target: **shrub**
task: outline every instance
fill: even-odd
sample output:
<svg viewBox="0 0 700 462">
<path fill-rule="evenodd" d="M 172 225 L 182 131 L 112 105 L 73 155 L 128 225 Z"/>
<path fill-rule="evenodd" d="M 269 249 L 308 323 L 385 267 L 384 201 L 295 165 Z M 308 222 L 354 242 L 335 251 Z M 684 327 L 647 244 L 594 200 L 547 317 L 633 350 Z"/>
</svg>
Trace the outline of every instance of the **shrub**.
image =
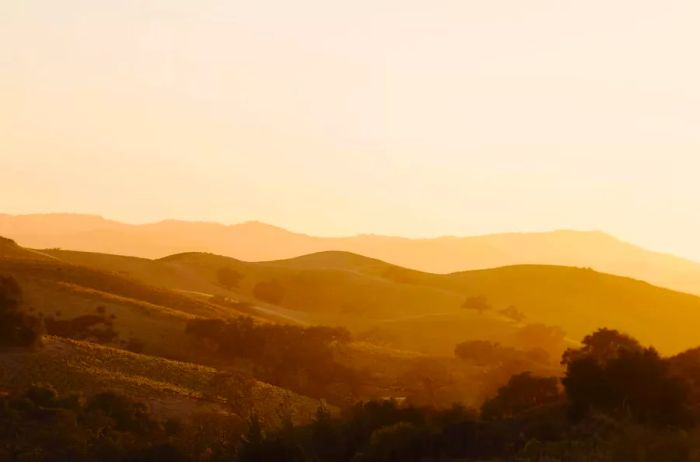
<svg viewBox="0 0 700 462">
<path fill-rule="evenodd" d="M 41 338 L 41 324 L 37 318 L 28 315 L 21 309 L 22 301 L 22 291 L 15 279 L 10 276 L 0 276 L 0 346 L 5 347 L 30 347 L 39 343 Z"/>
</svg>

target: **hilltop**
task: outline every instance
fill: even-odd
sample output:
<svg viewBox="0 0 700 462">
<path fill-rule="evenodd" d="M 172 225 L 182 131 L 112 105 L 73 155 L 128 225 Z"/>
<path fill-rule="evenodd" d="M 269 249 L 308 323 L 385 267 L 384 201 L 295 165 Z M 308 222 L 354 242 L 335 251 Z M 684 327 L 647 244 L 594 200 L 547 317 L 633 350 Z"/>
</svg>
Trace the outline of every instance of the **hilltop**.
<svg viewBox="0 0 700 462">
<path fill-rule="evenodd" d="M 57 248 L 154 258 L 159 258 L 178 253 L 195 251 L 218 254 L 246 261 L 264 261 L 284 259 L 325 251 L 348 251 L 417 270 L 439 273 L 525 264 L 539 264 L 587 267 L 603 272 L 631 277 L 676 290 L 700 294 L 700 263 L 645 249 L 600 232 L 567 230 L 529 233 L 511 233 L 466 237 L 443 237 L 420 239 L 372 235 L 362 235 L 346 237 L 319 237 L 291 232 L 281 228 L 257 222 L 230 225 L 172 220 L 140 225 L 126 224 L 96 216 L 66 214 L 0 215 L 0 234 L 14 239 L 23 246 L 35 248 Z"/>
</svg>

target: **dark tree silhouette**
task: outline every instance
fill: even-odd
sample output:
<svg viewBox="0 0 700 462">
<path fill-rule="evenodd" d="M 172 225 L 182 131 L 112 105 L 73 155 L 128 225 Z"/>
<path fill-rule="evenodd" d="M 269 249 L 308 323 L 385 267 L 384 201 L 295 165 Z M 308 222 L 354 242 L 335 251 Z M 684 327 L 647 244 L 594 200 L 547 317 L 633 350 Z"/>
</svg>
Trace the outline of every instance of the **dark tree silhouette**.
<svg viewBox="0 0 700 462">
<path fill-rule="evenodd" d="M 45 327 L 48 334 L 80 340 L 86 340 L 103 343 L 107 343 L 115 339 L 118 335 L 113 326 L 113 322 L 107 318 L 105 314 L 97 315 L 85 315 L 67 320 L 57 320 L 52 317 L 47 317 L 44 321 Z"/>
<path fill-rule="evenodd" d="M 198 340 L 204 354 L 217 362 L 234 360 L 236 358 L 249 360 L 252 364 L 254 375 L 259 379 L 316 397 L 331 399 L 328 394 L 332 389 L 339 388 L 333 394 L 339 394 L 341 388 L 345 388 L 349 399 L 360 385 L 359 376 L 354 370 L 338 362 L 334 356 L 334 345 L 350 342 L 351 334 L 344 328 L 317 326 L 307 327 L 262 323 L 256 323 L 253 319 L 246 317 L 239 317 L 228 320 L 204 319 L 194 319 L 187 322 L 186 332 Z"/>
<path fill-rule="evenodd" d="M 119 394 L 112 392 L 103 392 L 92 397 L 88 402 L 85 409 L 89 412 L 101 414 L 112 419 L 115 423 L 116 430 L 131 432 L 149 432 L 155 427 L 156 423 L 151 418 L 147 407 L 142 403 L 134 402 Z"/>
<path fill-rule="evenodd" d="M 562 396 L 559 389 L 559 379 L 555 377 L 535 377 L 528 371 L 511 377 L 507 384 L 499 389 L 497 395 L 483 404 L 482 409 L 482 416 L 486 419 L 499 419 L 513 417 L 523 412 L 560 401 Z"/>
<path fill-rule="evenodd" d="M 515 356 L 516 350 L 512 348 L 506 347 L 497 342 L 493 342 L 484 340 L 471 340 L 456 345 L 455 350 L 455 355 L 462 360 L 471 362 L 483 366 L 500 364 L 504 359 Z"/>
<path fill-rule="evenodd" d="M 481 296 L 474 296 L 466 298 L 466 299 L 461 306 L 465 309 L 474 310 L 481 314 L 485 311 L 489 310 L 492 308 L 485 297 Z"/>
<path fill-rule="evenodd" d="M 602 328 L 591 334 L 587 335 L 582 342 L 582 348 L 576 349 L 568 349 L 564 354 L 562 358 L 562 364 L 567 365 L 577 358 L 586 357 L 600 363 L 604 363 L 619 356 L 622 351 L 641 351 L 643 348 L 637 340 L 628 335 L 613 329 Z"/>
<path fill-rule="evenodd" d="M 262 428 L 259 421 L 256 416 L 252 416 L 249 422 L 249 428 L 247 433 L 242 439 L 241 445 L 235 458 L 235 462 L 306 462 L 306 459 L 300 446 L 294 442 L 282 437 L 282 435 L 276 435 L 270 438 L 265 438 Z"/>
<path fill-rule="evenodd" d="M 22 301 L 22 292 L 21 288 L 15 279 L 11 276 L 0 275 L 0 310 L 5 311 L 14 311 L 18 309 Z"/>
<path fill-rule="evenodd" d="M 39 320 L 26 314 L 21 308 L 22 300 L 22 291 L 16 280 L 10 276 L 0 276 L 0 347 L 28 347 L 36 345 L 40 341 L 41 335 L 41 329 Z"/>
<path fill-rule="evenodd" d="M 499 313 L 507 318 L 512 320 L 516 322 L 522 322 L 526 319 L 526 315 L 514 305 L 510 305 L 503 309 L 499 310 Z"/>
<path fill-rule="evenodd" d="M 644 348 L 633 338 L 613 330 L 602 329 L 584 339 L 584 346 L 577 350 L 567 350 L 562 361 L 567 367 L 566 375 L 562 381 L 570 404 L 571 415 L 575 418 L 581 418 L 591 410 L 629 417 L 644 424 L 664 426 L 685 426 L 691 424 L 691 415 L 689 407 L 689 389 L 685 381 L 671 373 L 670 362 L 661 358 L 654 348 Z"/>
</svg>

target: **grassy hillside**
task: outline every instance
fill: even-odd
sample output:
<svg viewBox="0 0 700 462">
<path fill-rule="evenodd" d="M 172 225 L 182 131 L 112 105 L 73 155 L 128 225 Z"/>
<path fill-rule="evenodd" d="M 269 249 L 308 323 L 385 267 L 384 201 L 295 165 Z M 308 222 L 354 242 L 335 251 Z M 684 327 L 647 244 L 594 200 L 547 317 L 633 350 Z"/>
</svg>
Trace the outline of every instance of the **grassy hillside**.
<svg viewBox="0 0 700 462">
<path fill-rule="evenodd" d="M 570 339 L 579 339 L 601 326 L 621 329 L 670 353 L 695 345 L 699 341 L 694 328 L 700 321 L 700 298 L 656 287 L 644 282 L 580 268 L 537 265 L 524 265 L 443 275 L 408 270 L 381 261 L 343 252 L 324 252 L 287 260 L 251 263 L 209 254 L 194 253 L 180 254 L 157 260 L 138 259 L 62 251 L 49 251 L 50 255 L 65 260 L 125 273 L 153 284 L 189 291 L 224 295 L 247 301 L 304 322 L 346 325 L 369 340 L 401 348 L 441 354 L 450 354 L 455 344 L 466 339 L 490 338 L 509 343 L 518 342 L 524 325 L 541 323 L 562 328 Z M 275 281 L 284 289 L 281 299 L 272 304 L 256 299 L 255 288 L 260 282 Z M 228 291 L 217 282 L 217 270 L 228 266 L 243 276 L 235 287 Z M 461 308 L 468 297 L 483 297 L 491 308 L 482 312 Z M 512 306 L 522 316 L 514 319 L 506 310 Z"/>
<path fill-rule="evenodd" d="M 24 388 L 35 383 L 52 384 L 59 392 L 70 392 L 79 391 L 87 395 L 110 390 L 122 393 L 138 401 L 146 402 L 156 414 L 163 416 L 190 416 L 219 414 L 234 416 L 243 421 L 252 413 L 257 413 L 263 420 L 271 425 L 279 424 L 280 416 L 289 416 L 298 421 L 308 421 L 314 414 L 318 406 L 318 402 L 276 387 L 259 382 L 240 374 L 218 371 L 212 368 L 133 353 L 89 343 L 48 336 L 44 340 L 44 346 L 37 350 L 0 350 L 0 387 L 15 390 Z"/>
<path fill-rule="evenodd" d="M 31 312 L 58 320 L 69 320 L 83 316 L 93 316 L 102 312 L 109 319 L 118 335 L 110 344 L 123 347 L 136 347 L 140 350 L 169 357 L 180 357 L 187 351 L 188 339 L 184 332 L 186 322 L 194 317 L 221 318 L 243 315 L 257 316 L 254 312 L 240 305 L 213 303 L 210 298 L 197 297 L 169 289 L 166 285 L 154 286 L 124 274 L 104 268 L 92 267 L 71 263 L 49 255 L 29 250 L 4 242 L 0 249 L 0 273 L 14 275 L 23 289 L 26 306 Z"/>
<path fill-rule="evenodd" d="M 310 271 L 326 268 L 330 271 L 338 271 L 339 266 L 346 265 L 346 272 L 355 275 L 359 273 L 386 284 L 393 281 L 395 287 L 382 289 L 379 283 L 374 284 L 386 302 L 391 303 L 393 291 L 398 287 L 404 287 L 405 302 L 399 302 L 403 310 L 415 307 L 417 287 L 423 297 L 432 299 L 415 312 L 416 318 L 404 322 L 414 324 L 419 334 L 423 329 L 440 332 L 439 328 L 427 329 L 432 324 L 437 324 L 448 330 L 455 329 L 457 324 L 467 327 L 468 321 L 460 305 L 466 297 L 484 297 L 492 308 L 477 317 L 484 321 L 499 311 L 513 306 L 526 317 L 523 322 L 536 322 L 562 327 L 570 337 L 577 339 L 601 326 L 617 328 L 631 333 L 643 341 L 657 345 L 661 350 L 673 352 L 700 343 L 695 327 L 700 323 L 700 297 L 656 287 L 645 282 L 580 268 L 538 265 L 523 265 L 440 275 L 407 270 L 385 264 L 379 261 L 338 254 L 330 252 L 285 261 L 268 263 L 291 269 L 300 268 Z M 338 281 L 335 289 L 328 292 L 338 292 L 342 282 Z"/>
</svg>

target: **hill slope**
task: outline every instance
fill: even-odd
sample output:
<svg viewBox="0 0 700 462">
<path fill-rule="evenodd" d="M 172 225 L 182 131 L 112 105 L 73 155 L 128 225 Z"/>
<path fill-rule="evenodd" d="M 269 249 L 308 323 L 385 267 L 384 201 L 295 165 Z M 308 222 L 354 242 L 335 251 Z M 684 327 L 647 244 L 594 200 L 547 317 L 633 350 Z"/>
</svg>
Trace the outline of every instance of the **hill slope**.
<svg viewBox="0 0 700 462">
<path fill-rule="evenodd" d="M 22 245 L 37 248 L 59 247 L 85 251 L 157 258 L 181 252 L 199 251 L 224 255 L 248 261 L 259 261 L 289 258 L 311 253 L 332 250 L 347 251 L 376 258 L 405 267 L 439 273 L 521 264 L 541 264 L 588 267 L 604 272 L 632 277 L 677 290 L 700 294 L 700 263 L 647 250 L 598 232 L 561 231 L 537 233 L 516 233 L 469 237 L 444 237 L 429 239 L 410 239 L 395 237 L 368 235 L 339 238 L 323 238 L 294 233 L 272 226 L 254 222 L 229 226 L 213 223 L 202 223 L 170 220 L 152 224 L 130 225 L 93 216 L 58 214 L 14 216 L 0 214 L 0 234 L 15 239 Z"/>
<path fill-rule="evenodd" d="M 64 251 L 46 251 L 54 257 L 114 271 L 123 271 L 150 284 L 167 286 L 187 291 L 207 292 L 248 301 L 304 322 L 345 325 L 375 341 L 385 342 L 394 347 L 431 353 L 450 354 L 456 343 L 469 339 L 489 338 L 506 341 L 525 334 L 522 328 L 530 323 L 562 327 L 570 339 L 578 340 L 595 329 L 604 326 L 621 329 L 667 352 L 674 352 L 698 344 L 696 326 L 700 324 L 700 297 L 656 287 L 644 282 L 585 269 L 559 266 L 523 265 L 442 275 L 405 269 L 381 261 L 343 252 L 325 252 L 287 260 L 251 263 L 215 255 L 196 253 L 180 254 L 157 260 L 138 259 Z M 258 284 L 272 281 L 282 289 L 278 301 L 259 301 Z M 229 290 L 217 283 L 217 271 L 225 267 L 241 274 L 240 282 Z M 461 307 L 469 297 L 483 297 L 490 308 L 481 311 Z"/>
<path fill-rule="evenodd" d="M 171 417 L 222 414 L 237 417 L 243 422 L 253 411 L 271 425 L 279 423 L 279 412 L 282 408 L 297 421 L 309 421 L 319 405 L 316 401 L 273 386 L 256 381 L 241 374 L 223 373 L 212 368 L 127 352 L 94 344 L 48 336 L 44 340 L 44 346 L 38 350 L 0 350 L 0 387 L 16 390 L 25 388 L 35 383 L 49 383 L 61 392 L 80 392 L 89 395 L 104 391 L 117 391 L 138 401 L 146 402 L 157 415 Z"/>
<path fill-rule="evenodd" d="M 188 341 L 185 331 L 185 323 L 194 317 L 225 318 L 242 315 L 254 316 L 263 322 L 269 315 L 254 312 L 240 305 L 216 303 L 208 298 L 197 297 L 171 289 L 168 285 L 151 285 L 143 281 L 98 265 L 89 266 L 74 264 L 50 255 L 25 249 L 6 240 L 0 242 L 0 274 L 10 274 L 18 281 L 23 290 L 25 303 L 30 311 L 44 317 L 64 322 L 83 317 L 104 316 L 117 334 L 109 344 L 125 347 L 134 347 L 146 352 L 171 357 L 182 357 Z"/>
</svg>

